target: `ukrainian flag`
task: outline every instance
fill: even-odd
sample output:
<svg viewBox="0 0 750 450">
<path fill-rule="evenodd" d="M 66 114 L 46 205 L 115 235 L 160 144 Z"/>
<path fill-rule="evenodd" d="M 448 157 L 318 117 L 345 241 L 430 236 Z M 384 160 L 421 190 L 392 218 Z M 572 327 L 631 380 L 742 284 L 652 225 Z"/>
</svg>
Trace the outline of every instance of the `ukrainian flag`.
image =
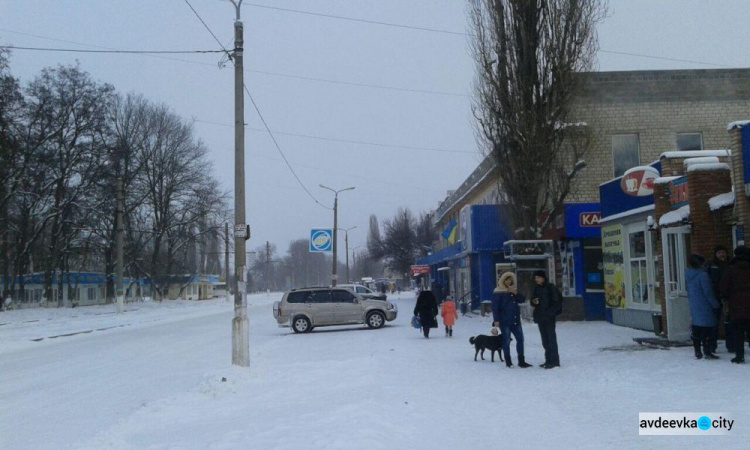
<svg viewBox="0 0 750 450">
<path fill-rule="evenodd" d="M 456 240 L 457 224 L 456 220 L 451 220 L 446 228 L 442 234 L 443 238 L 447 240 L 448 244 L 450 245 L 454 244 Z"/>
</svg>

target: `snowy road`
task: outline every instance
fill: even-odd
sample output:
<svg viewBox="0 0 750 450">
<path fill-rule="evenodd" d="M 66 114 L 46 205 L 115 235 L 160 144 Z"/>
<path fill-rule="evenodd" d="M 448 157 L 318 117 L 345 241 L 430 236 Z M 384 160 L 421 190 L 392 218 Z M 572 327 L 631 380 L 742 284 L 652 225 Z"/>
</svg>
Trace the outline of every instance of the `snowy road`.
<svg viewBox="0 0 750 450">
<path fill-rule="evenodd" d="M 0 448 L 19 449 L 180 449 L 363 448 L 465 449 L 510 448 L 686 448 L 717 445 L 740 449 L 750 436 L 750 366 L 731 365 L 725 352 L 721 361 L 694 361 L 690 349 L 644 350 L 634 345 L 631 338 L 645 333 L 602 323 L 565 323 L 558 326 L 562 369 L 507 369 L 500 363 L 474 362 L 468 336 L 489 331 L 489 318 L 459 318 L 452 340 L 444 338 L 438 329 L 429 341 L 408 326 L 414 296 L 398 299 L 400 318 L 379 331 L 358 327 L 319 329 L 308 335 L 293 335 L 289 329 L 277 327 L 271 316 L 270 296 L 251 297 L 251 370 L 229 366 L 231 305 L 221 302 L 173 304 L 171 310 L 159 305 L 124 314 L 69 317 L 71 310 L 3 313 L 0 318 Z M 732 435 L 720 437 L 639 437 L 637 424 L 638 411 L 725 412 L 737 419 Z M 542 351 L 536 326 L 525 324 L 527 359 L 533 363 L 542 362 Z M 89 329 L 94 332 L 38 341 L 37 337 L 68 334 Z"/>
</svg>

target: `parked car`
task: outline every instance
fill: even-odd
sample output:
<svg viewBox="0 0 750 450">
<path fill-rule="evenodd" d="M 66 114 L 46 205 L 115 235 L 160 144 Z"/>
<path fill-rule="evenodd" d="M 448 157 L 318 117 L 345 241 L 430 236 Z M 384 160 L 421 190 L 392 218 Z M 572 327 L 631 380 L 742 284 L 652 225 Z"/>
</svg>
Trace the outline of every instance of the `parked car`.
<svg viewBox="0 0 750 450">
<path fill-rule="evenodd" d="M 367 299 L 342 288 L 311 288 L 295 289 L 284 294 L 281 301 L 275 302 L 273 306 L 273 314 L 279 325 L 286 325 L 291 327 L 295 333 L 306 333 L 319 326 L 345 325 L 352 324 L 365 324 L 369 327 L 375 329 L 383 327 L 387 321 L 392 321 L 396 319 L 398 311 L 396 305 L 386 301 Z"/>
<path fill-rule="evenodd" d="M 349 291 L 367 299 L 382 300 L 387 300 L 387 295 L 384 293 L 374 291 L 362 285 L 358 284 L 339 284 L 335 287 L 345 289 Z"/>
</svg>

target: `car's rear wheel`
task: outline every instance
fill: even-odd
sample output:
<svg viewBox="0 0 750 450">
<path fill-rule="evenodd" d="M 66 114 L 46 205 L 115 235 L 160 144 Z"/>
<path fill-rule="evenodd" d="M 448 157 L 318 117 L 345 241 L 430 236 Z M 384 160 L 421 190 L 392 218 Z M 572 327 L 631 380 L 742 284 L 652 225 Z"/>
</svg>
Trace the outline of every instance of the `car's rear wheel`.
<svg viewBox="0 0 750 450">
<path fill-rule="evenodd" d="M 368 314 L 367 319 L 367 324 L 369 328 L 376 329 L 383 327 L 385 323 L 385 315 L 381 312 L 375 311 Z"/>
<path fill-rule="evenodd" d="M 312 327 L 310 321 L 307 317 L 301 316 L 296 316 L 292 321 L 292 328 L 295 333 L 305 333 L 311 331 Z"/>
</svg>

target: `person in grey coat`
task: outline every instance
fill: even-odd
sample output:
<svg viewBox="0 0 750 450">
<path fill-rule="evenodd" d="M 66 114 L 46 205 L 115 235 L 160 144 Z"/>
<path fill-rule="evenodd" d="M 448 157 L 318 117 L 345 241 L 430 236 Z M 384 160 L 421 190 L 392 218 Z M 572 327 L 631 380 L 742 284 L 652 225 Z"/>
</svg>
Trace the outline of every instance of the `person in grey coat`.
<svg viewBox="0 0 750 450">
<path fill-rule="evenodd" d="M 687 289 L 692 325 L 692 338 L 696 359 L 703 359 L 705 354 L 705 359 L 719 359 L 714 353 L 710 341 L 713 329 L 717 324 L 717 310 L 721 307 L 716 298 L 709 274 L 704 268 L 705 260 L 701 255 L 693 254 L 688 259 L 688 268 L 686 273 Z"/>
</svg>

